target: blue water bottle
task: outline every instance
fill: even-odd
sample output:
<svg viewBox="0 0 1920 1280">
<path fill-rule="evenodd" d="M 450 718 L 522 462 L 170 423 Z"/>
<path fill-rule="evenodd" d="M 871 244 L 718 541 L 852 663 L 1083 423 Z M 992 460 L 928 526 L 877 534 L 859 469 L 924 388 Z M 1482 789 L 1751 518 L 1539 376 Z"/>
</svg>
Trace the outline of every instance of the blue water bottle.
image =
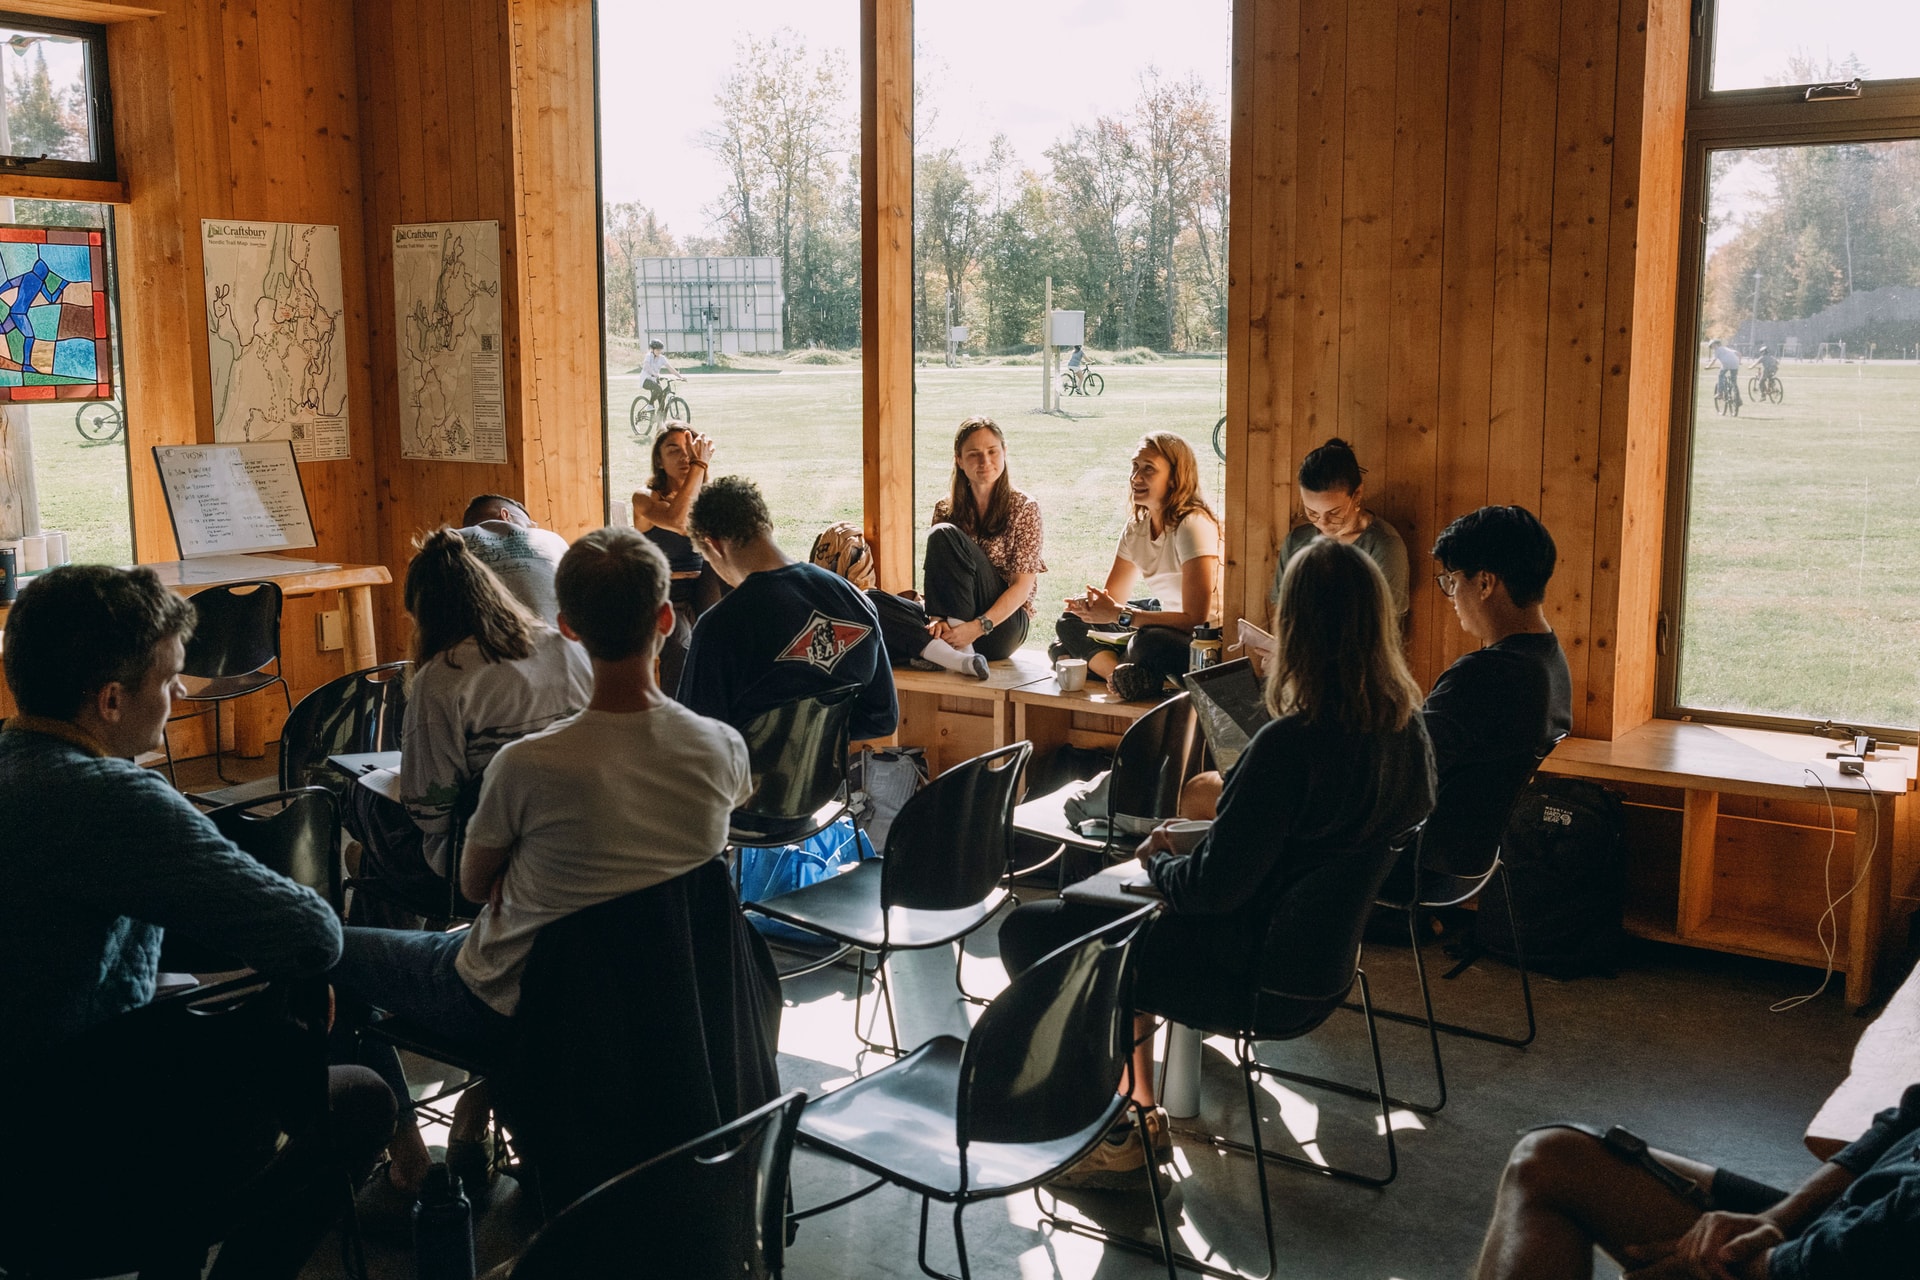
<svg viewBox="0 0 1920 1280">
<path fill-rule="evenodd" d="M 413 1210 L 413 1230 L 418 1280 L 474 1280 L 476 1268 L 473 1239 L 471 1207 L 457 1180 L 452 1177 L 445 1163 L 436 1161 L 431 1167 L 422 1185 L 418 1201 Z"/>
</svg>

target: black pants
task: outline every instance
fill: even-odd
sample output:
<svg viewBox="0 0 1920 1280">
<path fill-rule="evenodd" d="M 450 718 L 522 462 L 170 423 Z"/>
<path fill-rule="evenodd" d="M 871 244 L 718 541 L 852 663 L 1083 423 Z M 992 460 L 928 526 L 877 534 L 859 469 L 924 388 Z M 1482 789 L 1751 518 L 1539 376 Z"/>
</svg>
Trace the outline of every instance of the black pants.
<svg viewBox="0 0 1920 1280">
<path fill-rule="evenodd" d="M 936 618 L 979 619 L 1008 589 L 1007 581 L 972 537 L 950 523 L 935 524 L 929 534 L 924 564 L 923 579 L 927 613 Z M 974 643 L 974 650 L 990 660 L 1004 660 L 1024 643 L 1029 629 L 1029 615 L 1023 607 Z"/>
<path fill-rule="evenodd" d="M 659 657 L 661 690 L 670 696 L 676 696 L 695 624 L 702 615 L 728 593 L 728 588 L 711 566 L 703 564 L 698 578 L 676 578 L 671 581 L 669 595 L 675 611 L 674 630 L 663 642 Z"/>
<path fill-rule="evenodd" d="M 355 890 L 349 914 L 352 923 L 385 928 L 418 929 L 426 918 L 444 917 L 448 910 L 448 884 L 446 876 L 430 868 L 424 853 L 424 835 L 402 805 L 357 783 L 348 788 L 342 815 L 342 825 L 363 847 L 358 878 L 379 881 L 379 889 Z"/>
<path fill-rule="evenodd" d="M 1122 661 L 1139 664 L 1163 679 L 1176 678 L 1188 671 L 1191 633 L 1177 628 L 1149 625 L 1131 632 L 1124 649 L 1117 654 Z M 1072 614 L 1063 614 L 1056 622 L 1056 648 L 1061 655 L 1085 660 L 1102 651 L 1115 652 L 1114 647 L 1091 638 L 1087 622 Z"/>
</svg>

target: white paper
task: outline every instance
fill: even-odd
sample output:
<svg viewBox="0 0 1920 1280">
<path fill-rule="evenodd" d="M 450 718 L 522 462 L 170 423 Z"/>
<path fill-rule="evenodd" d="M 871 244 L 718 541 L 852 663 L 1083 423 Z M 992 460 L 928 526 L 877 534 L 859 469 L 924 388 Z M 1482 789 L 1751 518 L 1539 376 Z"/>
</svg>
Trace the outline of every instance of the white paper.
<svg viewBox="0 0 1920 1280">
<path fill-rule="evenodd" d="M 506 463 L 499 232 L 498 222 L 476 221 L 395 226 L 392 233 L 396 337 L 402 457 L 483 463 Z"/>
<path fill-rule="evenodd" d="M 154 453 L 182 559 L 312 547 L 317 543 L 290 441 L 155 447 Z"/>
<path fill-rule="evenodd" d="M 349 457 L 347 364 L 339 230 L 327 225 L 202 220 L 202 239 L 215 440 L 225 442 L 291 441 L 301 462 Z"/>
</svg>

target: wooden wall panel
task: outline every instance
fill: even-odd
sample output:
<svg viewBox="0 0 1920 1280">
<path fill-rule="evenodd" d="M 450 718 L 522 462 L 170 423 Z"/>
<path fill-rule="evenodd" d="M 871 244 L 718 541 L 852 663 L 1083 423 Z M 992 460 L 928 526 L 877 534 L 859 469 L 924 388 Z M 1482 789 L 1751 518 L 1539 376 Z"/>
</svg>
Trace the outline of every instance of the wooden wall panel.
<svg viewBox="0 0 1920 1280">
<path fill-rule="evenodd" d="M 1562 551 L 1547 605 L 1575 673 L 1577 733 L 1607 738 L 1651 714 L 1652 611 L 1657 589 L 1659 506 L 1638 496 L 1665 451 L 1667 405 L 1653 390 L 1669 372 L 1682 117 L 1685 15 L 1669 0 L 1243 0 L 1236 26 L 1233 275 L 1229 312 L 1229 456 L 1239 460 L 1228 496 L 1229 596 L 1247 617 L 1264 617 L 1274 549 L 1298 514 L 1292 475 L 1303 452 L 1336 434 L 1354 442 L 1369 473 L 1370 504 L 1406 535 L 1414 569 L 1410 657 L 1426 683 L 1470 644 L 1432 583 L 1425 550 L 1447 520 L 1488 502 L 1519 502 L 1543 515 Z"/>
</svg>

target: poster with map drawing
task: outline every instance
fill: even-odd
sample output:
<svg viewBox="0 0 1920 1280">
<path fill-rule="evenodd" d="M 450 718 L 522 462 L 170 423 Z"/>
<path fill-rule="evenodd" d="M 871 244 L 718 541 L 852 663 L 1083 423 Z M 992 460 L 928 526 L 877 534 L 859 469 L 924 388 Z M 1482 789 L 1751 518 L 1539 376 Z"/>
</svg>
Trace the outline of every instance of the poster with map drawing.
<svg viewBox="0 0 1920 1280">
<path fill-rule="evenodd" d="M 339 234 L 337 226 L 202 220 L 202 233 L 215 440 L 225 442 L 290 441 L 300 462 L 349 457 L 347 362 Z"/>
<path fill-rule="evenodd" d="M 507 456 L 504 425 L 499 223 L 477 221 L 395 226 L 392 235 L 401 440 L 403 457 L 482 463 L 505 463 Z"/>
</svg>

